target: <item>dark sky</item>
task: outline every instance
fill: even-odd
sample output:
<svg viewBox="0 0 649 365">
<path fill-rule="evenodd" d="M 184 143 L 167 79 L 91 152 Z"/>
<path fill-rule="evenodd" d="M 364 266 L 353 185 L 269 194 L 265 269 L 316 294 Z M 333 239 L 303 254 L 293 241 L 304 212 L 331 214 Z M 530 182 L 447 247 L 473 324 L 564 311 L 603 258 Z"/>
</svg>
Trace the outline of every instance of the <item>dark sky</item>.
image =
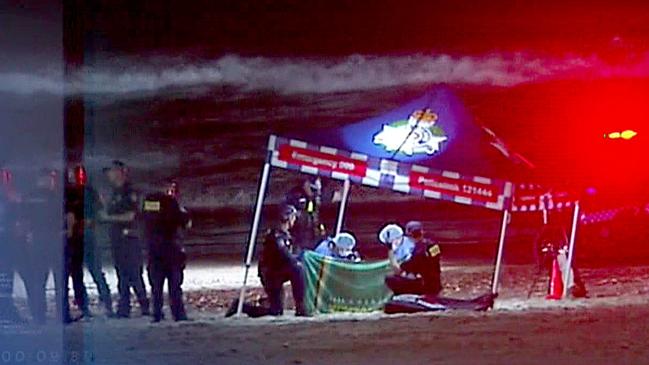
<svg viewBox="0 0 649 365">
<path fill-rule="evenodd" d="M 622 37 L 627 47 L 646 48 L 649 37 L 649 6 L 646 2 L 602 1 L 445 1 L 315 1 L 309 2 L 294 0 L 266 1 L 164 1 L 136 2 L 124 0 L 84 2 L 82 6 L 74 6 L 75 10 L 84 14 L 85 26 L 100 49 L 111 52 L 139 53 L 160 50 L 201 49 L 208 53 L 293 54 L 325 55 L 359 53 L 398 53 L 439 51 L 462 53 L 479 53 L 495 51 L 532 50 L 556 53 L 574 52 L 583 53 L 606 51 L 614 37 Z"/>
<path fill-rule="evenodd" d="M 58 63 L 62 62 L 63 48 L 62 41 L 63 37 L 62 16 L 62 7 L 54 1 L 13 1 L 6 1 L 4 6 L 0 5 L 0 23 L 2 27 L 0 34 L 0 70 L 28 70 L 36 66 L 40 67 L 46 64 Z"/>
<path fill-rule="evenodd" d="M 597 54 L 609 61 L 623 59 L 630 53 L 645 53 L 649 48 L 649 5 L 645 2 L 504 1 L 435 1 L 431 2 L 385 1 L 331 1 L 307 2 L 296 0 L 264 1 L 154 1 L 140 2 L 121 0 L 84 1 L 66 0 L 66 11 L 51 1 L 24 1 L 10 0 L 0 15 L 0 22 L 7 31 L 0 32 L 0 71 L 23 71 L 46 68 L 63 71 L 64 38 L 69 61 L 90 55 L 146 55 L 158 53 L 188 57 L 217 57 L 227 53 L 274 55 L 337 56 L 356 53 L 367 54 L 407 54 L 415 52 L 440 52 L 463 55 L 513 51 L 558 54 Z M 61 116 L 48 100 L 43 108 L 34 107 L 34 100 L 44 101 L 37 96 L 29 104 L 17 105 L 12 98 L 2 98 L 3 118 L 35 120 L 34 114 Z M 582 109 L 590 104 L 585 98 Z"/>
<path fill-rule="evenodd" d="M 649 5 L 642 1 L 469 1 L 465 0 L 453 1 L 315 1 L 307 2 L 295 0 L 263 1 L 214 1 L 206 0 L 184 1 L 169 0 L 153 1 L 101 0 L 89 1 L 66 0 L 66 21 L 62 23 L 63 9 L 56 1 L 29 1 L 7 0 L 0 15 L 4 31 L 0 33 L 0 67 L 27 61 L 26 66 L 46 57 L 51 57 L 59 51 L 63 23 L 68 34 L 77 32 L 76 49 L 114 54 L 181 53 L 185 55 L 216 56 L 226 53 L 272 55 L 344 55 L 356 53 L 383 54 L 422 52 L 442 52 L 460 54 L 471 54 L 501 51 L 531 51 L 558 54 L 572 53 L 583 54 L 649 49 Z"/>
<path fill-rule="evenodd" d="M 46 70 L 51 80 L 60 82 L 63 78 L 63 47 L 62 8 L 54 1 L 6 1 L 0 10 L 0 22 L 2 29 L 0 33 L 0 76 L 10 76 L 15 73 L 29 74 Z M 52 164 L 61 159 L 63 151 L 63 95 L 32 95 L 28 98 L 11 93 L 0 95 L 0 163 L 29 165 L 37 159 L 39 164 Z"/>
</svg>

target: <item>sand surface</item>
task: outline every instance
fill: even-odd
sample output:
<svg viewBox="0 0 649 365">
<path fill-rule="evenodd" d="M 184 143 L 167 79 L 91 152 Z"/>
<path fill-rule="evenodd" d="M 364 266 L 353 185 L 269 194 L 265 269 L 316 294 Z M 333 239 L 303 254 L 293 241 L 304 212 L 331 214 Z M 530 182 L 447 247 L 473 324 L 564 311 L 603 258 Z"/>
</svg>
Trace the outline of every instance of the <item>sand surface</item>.
<svg viewBox="0 0 649 365">
<path fill-rule="evenodd" d="M 318 315 L 312 318 L 295 318 L 291 312 L 280 318 L 223 318 L 224 307 L 236 296 L 241 267 L 211 267 L 203 265 L 190 265 L 185 293 L 192 322 L 152 324 L 135 311 L 133 318 L 126 320 L 106 319 L 97 304 L 93 304 L 94 317 L 63 328 L 51 322 L 44 327 L 22 326 L 3 326 L 2 346 L 5 354 L 27 353 L 36 364 L 36 349 L 53 346 L 67 356 L 66 363 L 78 363 L 71 356 L 85 356 L 86 363 L 112 364 L 432 364 L 643 364 L 649 359 L 649 320 L 649 266 L 584 269 L 582 273 L 590 291 L 590 298 L 564 301 L 548 301 L 544 299 L 542 279 L 529 299 L 527 294 L 536 270 L 531 266 L 506 266 L 503 275 L 501 294 L 493 311 L 478 313 L 461 311 L 412 315 L 386 315 L 382 313 Z M 444 295 L 466 299 L 488 290 L 492 267 L 484 266 L 447 266 L 444 271 L 445 284 Z M 249 298 L 262 293 L 254 280 Z M 16 298 L 19 305 L 24 313 L 24 299 Z M 213 275 L 220 275 L 219 281 L 208 279 Z"/>
</svg>

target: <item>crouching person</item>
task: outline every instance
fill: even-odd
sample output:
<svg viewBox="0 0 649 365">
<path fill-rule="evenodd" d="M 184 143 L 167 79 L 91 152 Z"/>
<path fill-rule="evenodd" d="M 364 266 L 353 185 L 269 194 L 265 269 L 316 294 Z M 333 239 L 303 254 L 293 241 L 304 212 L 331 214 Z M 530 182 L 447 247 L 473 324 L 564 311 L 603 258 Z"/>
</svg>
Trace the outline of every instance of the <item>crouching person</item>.
<svg viewBox="0 0 649 365">
<path fill-rule="evenodd" d="M 166 279 L 169 290 L 169 304 L 174 321 L 186 321 L 187 317 L 182 297 L 183 272 L 186 262 L 186 256 L 178 236 L 179 229 L 190 227 L 191 221 L 186 210 L 180 206 L 177 200 L 177 186 L 176 182 L 170 182 L 170 186 L 165 193 L 159 192 L 147 195 L 144 200 L 142 209 L 145 223 L 145 234 L 148 247 L 148 269 L 149 279 L 152 290 L 153 314 L 153 322 L 159 322 L 164 318 L 162 310 L 163 304 L 163 287 Z"/>
<path fill-rule="evenodd" d="M 389 260 L 395 273 L 386 277 L 385 282 L 388 287 L 395 295 L 404 294 L 419 294 L 438 295 L 442 288 L 440 275 L 440 250 L 438 245 L 423 238 L 423 230 L 420 222 L 410 222 L 408 226 L 409 235 L 405 235 L 403 229 L 395 224 L 389 224 L 382 229 L 379 235 L 380 242 L 389 247 Z"/>
<path fill-rule="evenodd" d="M 243 303 L 243 312 L 252 317 L 259 317 L 268 315 L 275 316 L 283 315 L 284 283 L 290 281 L 296 310 L 296 316 L 308 316 L 304 303 L 305 287 L 304 270 L 298 258 L 293 252 L 293 243 L 289 231 L 295 223 L 298 213 L 295 207 L 288 205 L 281 209 L 278 228 L 269 230 L 265 237 L 258 267 L 260 280 L 268 297 L 267 303 L 260 305 L 255 305 L 247 303 Z M 235 315 L 238 304 L 238 300 L 234 300 L 225 317 Z"/>
<path fill-rule="evenodd" d="M 356 250 L 355 252 L 356 241 L 355 237 L 350 233 L 346 232 L 342 232 L 332 238 L 328 238 L 324 240 L 316 247 L 315 252 L 327 257 L 350 262 L 359 262 L 362 260 L 360 255 Z"/>
</svg>

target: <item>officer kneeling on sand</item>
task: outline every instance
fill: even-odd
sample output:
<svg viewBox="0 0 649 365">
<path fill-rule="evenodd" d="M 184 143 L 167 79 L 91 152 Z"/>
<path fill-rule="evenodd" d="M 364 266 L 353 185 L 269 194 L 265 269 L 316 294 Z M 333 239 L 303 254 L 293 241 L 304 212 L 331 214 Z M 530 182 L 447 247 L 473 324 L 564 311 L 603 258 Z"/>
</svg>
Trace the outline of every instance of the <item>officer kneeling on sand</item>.
<svg viewBox="0 0 649 365">
<path fill-rule="evenodd" d="M 285 282 L 290 281 L 296 309 L 295 316 L 308 316 L 304 303 L 305 281 L 303 268 L 298 258 L 293 252 L 293 243 L 289 231 L 295 223 L 298 213 L 295 207 L 288 205 L 281 208 L 280 215 L 280 223 L 277 228 L 269 230 L 265 237 L 258 267 L 260 280 L 268 297 L 268 305 L 254 305 L 247 303 L 243 303 L 243 312 L 252 317 L 259 317 L 268 315 L 279 316 L 283 314 L 283 301 L 284 295 L 283 286 Z M 237 311 L 238 300 L 234 300 L 225 317 L 233 316 Z"/>
<path fill-rule="evenodd" d="M 328 238 L 319 244 L 314 251 L 324 256 L 333 258 L 339 260 L 353 262 L 361 262 L 361 255 L 356 251 L 354 249 L 356 245 L 356 238 L 350 233 L 346 232 L 342 232 L 332 238 Z"/>
<path fill-rule="evenodd" d="M 169 303 L 174 321 L 183 321 L 187 319 L 182 297 L 183 272 L 186 262 L 186 256 L 182 246 L 178 239 L 178 230 L 182 228 L 189 228 L 191 224 L 190 216 L 185 209 L 180 206 L 177 200 L 178 189 L 176 183 L 171 181 L 165 192 L 158 192 L 147 195 L 144 200 L 142 210 L 145 226 L 145 236 L 148 248 L 148 265 L 147 269 L 152 290 L 153 316 L 153 322 L 160 322 L 164 317 L 162 312 L 163 302 L 163 287 L 166 279 L 168 283 L 169 293 Z"/>
<path fill-rule="evenodd" d="M 389 257 L 394 270 L 395 274 L 386 277 L 385 282 L 395 295 L 404 294 L 428 294 L 437 295 L 441 291 L 440 268 L 439 261 L 441 252 L 438 245 L 423 238 L 423 230 L 420 222 L 412 222 L 408 224 L 409 235 L 404 235 L 403 229 L 395 224 L 389 224 L 382 229 L 379 235 L 379 241 L 390 248 Z"/>
</svg>

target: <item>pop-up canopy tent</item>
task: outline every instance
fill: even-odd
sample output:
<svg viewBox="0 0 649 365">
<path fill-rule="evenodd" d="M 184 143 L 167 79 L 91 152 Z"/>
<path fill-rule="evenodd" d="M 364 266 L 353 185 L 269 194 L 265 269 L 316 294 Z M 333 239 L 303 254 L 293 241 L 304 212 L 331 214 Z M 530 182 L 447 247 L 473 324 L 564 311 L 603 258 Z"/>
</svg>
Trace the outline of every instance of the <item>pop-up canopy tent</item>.
<svg viewBox="0 0 649 365">
<path fill-rule="evenodd" d="M 268 142 L 267 157 L 262 171 L 246 259 L 238 313 L 240 313 L 259 226 L 260 216 L 271 167 L 294 170 L 303 173 L 323 176 L 343 181 L 343 192 L 336 227 L 336 234 L 342 229 L 350 183 L 393 190 L 398 192 L 501 211 L 502 215 L 491 292 L 497 293 L 507 226 L 511 211 L 538 211 L 569 206 L 570 200 L 564 197 L 555 202 L 555 197 L 534 185 L 521 185 L 522 195 L 514 201 L 514 185 L 510 180 L 519 179 L 529 171 L 530 164 L 521 156 L 513 152 L 491 131 L 474 123 L 470 115 L 458 98 L 446 87 L 440 86 L 432 89 L 421 97 L 382 115 L 345 126 L 341 128 L 293 138 L 270 135 Z M 571 237 L 571 248 L 574 244 L 575 221 Z M 575 218 L 578 213 L 578 204 L 575 210 Z"/>
</svg>

